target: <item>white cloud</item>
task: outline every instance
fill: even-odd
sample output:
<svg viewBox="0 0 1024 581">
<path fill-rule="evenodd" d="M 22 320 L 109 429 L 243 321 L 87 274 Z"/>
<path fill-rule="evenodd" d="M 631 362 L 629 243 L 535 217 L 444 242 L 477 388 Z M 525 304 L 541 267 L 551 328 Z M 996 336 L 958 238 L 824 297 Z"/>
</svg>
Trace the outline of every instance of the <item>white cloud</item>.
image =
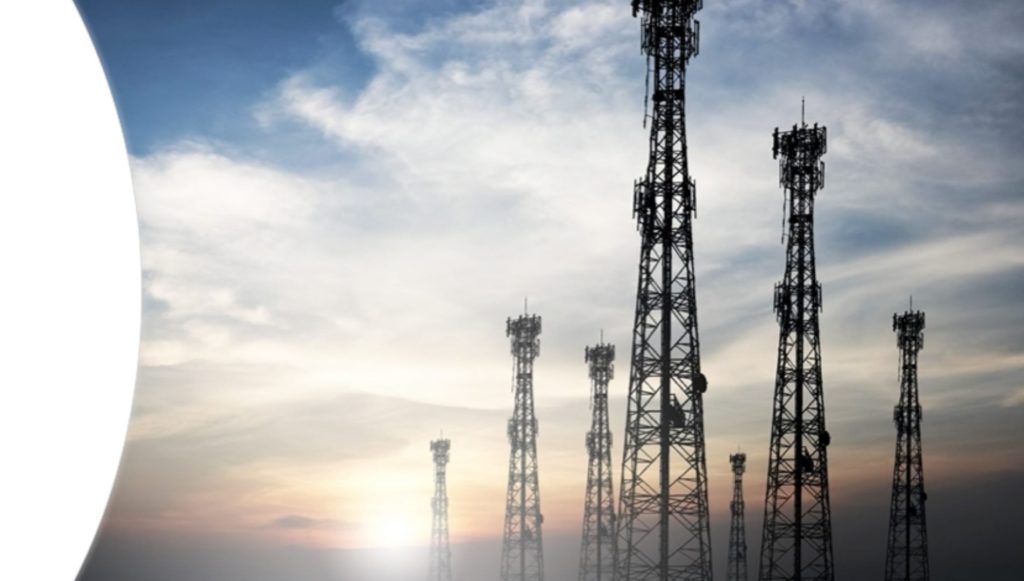
<svg viewBox="0 0 1024 581">
<path fill-rule="evenodd" d="M 865 21 L 869 29 L 876 32 L 874 39 L 881 50 L 878 54 L 896 55 L 900 60 L 914 59 L 936 66 L 944 66 L 981 57 L 1003 57 L 1010 53 L 1024 53 L 1024 43 L 1018 35 L 1012 32 L 1020 23 L 1022 14 L 1017 3 L 1011 0 L 980 3 L 970 2 L 889 2 L 885 0 L 840 0 L 837 7 L 845 18 Z"/>
</svg>

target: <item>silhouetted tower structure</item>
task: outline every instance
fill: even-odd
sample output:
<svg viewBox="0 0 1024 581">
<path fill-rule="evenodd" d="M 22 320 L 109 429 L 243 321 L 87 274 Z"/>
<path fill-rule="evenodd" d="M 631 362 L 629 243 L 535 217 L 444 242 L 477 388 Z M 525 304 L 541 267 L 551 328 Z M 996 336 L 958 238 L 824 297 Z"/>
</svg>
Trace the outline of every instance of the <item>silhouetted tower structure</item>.
<svg viewBox="0 0 1024 581">
<path fill-rule="evenodd" d="M 608 387 L 614 373 L 615 347 L 602 342 L 585 350 L 585 360 L 589 366 L 589 374 L 592 384 L 592 396 L 591 400 L 592 418 L 591 428 L 586 437 L 586 446 L 588 454 L 588 470 L 579 576 L 579 581 L 612 581 L 617 561 L 617 552 L 611 460 L 612 437 L 608 419 Z"/>
<path fill-rule="evenodd" d="M 824 165 L 820 159 L 826 151 L 826 129 L 817 125 L 809 126 L 803 120 L 785 133 L 775 129 L 773 151 L 780 162 L 780 181 L 785 193 L 785 211 L 788 215 L 787 259 L 784 280 L 775 287 L 774 305 L 780 328 L 765 506 L 759 575 L 760 580 L 834 580 L 833 553 L 827 462 L 827 448 L 831 440 L 825 423 L 819 331 L 819 312 L 821 308 L 821 287 L 816 278 L 813 225 L 815 195 L 823 187 Z"/>
<path fill-rule="evenodd" d="M 450 440 L 442 438 L 431 442 L 430 447 L 433 457 L 435 472 L 435 491 L 432 503 L 433 517 L 432 524 L 429 574 L 428 581 L 452 581 L 451 555 L 449 541 L 448 510 L 448 501 L 446 481 L 446 468 L 449 461 Z"/>
<path fill-rule="evenodd" d="M 745 471 L 746 454 L 742 453 L 732 454 L 729 458 L 734 478 L 734 487 L 732 500 L 730 504 L 731 520 L 729 548 L 727 570 L 727 581 L 748 581 L 746 532 L 745 527 L 745 507 L 742 482 Z"/>
<path fill-rule="evenodd" d="M 912 307 L 902 315 L 893 315 L 893 330 L 897 333 L 900 352 L 900 373 L 901 387 L 899 404 L 894 408 L 894 417 L 897 433 L 885 577 L 885 581 L 926 581 L 930 579 L 925 506 L 927 498 L 924 488 L 921 439 L 921 427 L 922 411 L 918 394 L 918 353 L 923 348 L 924 312 L 913 311 Z"/>
<path fill-rule="evenodd" d="M 619 520 L 619 563 L 617 580 L 624 581 L 711 580 L 712 574 L 702 397 L 708 386 L 700 365 L 693 254 L 692 223 L 695 213 L 695 186 L 689 174 L 685 128 L 685 75 L 688 62 L 698 51 L 699 23 L 693 18 L 701 6 L 701 0 L 633 0 L 633 15 L 642 15 L 642 48 L 648 58 L 651 110 L 650 150 L 646 176 L 635 183 L 634 212 L 642 236 L 626 425 Z"/>
<path fill-rule="evenodd" d="M 511 447 L 501 567 L 501 581 L 544 581 L 544 568 L 541 527 L 543 520 L 540 508 L 536 443 L 538 428 L 534 413 L 533 382 L 533 363 L 539 353 L 541 325 L 541 316 L 525 314 L 507 321 L 507 334 L 511 339 L 511 352 L 514 358 L 513 388 L 515 395 L 514 413 L 508 424 L 508 435 Z"/>
</svg>

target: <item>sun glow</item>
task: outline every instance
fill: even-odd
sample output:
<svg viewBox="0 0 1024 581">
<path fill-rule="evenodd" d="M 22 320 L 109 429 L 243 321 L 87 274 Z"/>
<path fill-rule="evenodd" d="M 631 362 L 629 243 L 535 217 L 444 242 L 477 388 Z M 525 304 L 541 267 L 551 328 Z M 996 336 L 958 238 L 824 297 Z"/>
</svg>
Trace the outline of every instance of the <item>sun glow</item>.
<svg viewBox="0 0 1024 581">
<path fill-rule="evenodd" d="M 415 528 L 412 522 L 403 516 L 391 515 L 379 518 L 369 526 L 369 540 L 375 547 L 398 547 L 410 545 L 415 539 Z"/>
</svg>

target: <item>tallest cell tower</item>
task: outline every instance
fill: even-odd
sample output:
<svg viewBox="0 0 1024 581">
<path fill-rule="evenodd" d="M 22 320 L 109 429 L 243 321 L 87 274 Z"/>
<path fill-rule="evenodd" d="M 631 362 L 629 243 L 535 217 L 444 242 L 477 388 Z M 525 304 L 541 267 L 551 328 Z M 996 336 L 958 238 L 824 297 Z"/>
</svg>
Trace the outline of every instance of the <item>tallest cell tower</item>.
<svg viewBox="0 0 1024 581">
<path fill-rule="evenodd" d="M 700 367 L 694 272 L 692 222 L 695 212 L 695 189 L 689 173 L 685 132 L 685 74 L 688 61 L 697 54 L 699 25 L 693 17 L 701 7 L 701 0 L 633 0 L 633 13 L 642 16 L 642 48 L 648 58 L 652 105 L 649 161 L 646 176 L 635 185 L 634 210 L 642 237 L 632 353 L 618 529 L 620 554 L 617 580 L 622 581 L 706 581 L 712 578 L 702 397 L 708 386 Z"/>
</svg>

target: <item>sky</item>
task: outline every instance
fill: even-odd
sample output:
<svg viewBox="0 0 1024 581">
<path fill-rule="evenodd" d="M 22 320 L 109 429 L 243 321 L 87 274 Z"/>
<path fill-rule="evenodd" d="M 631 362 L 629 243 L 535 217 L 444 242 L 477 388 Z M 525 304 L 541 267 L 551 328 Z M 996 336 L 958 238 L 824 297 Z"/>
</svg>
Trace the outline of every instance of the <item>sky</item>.
<svg viewBox="0 0 1024 581">
<path fill-rule="evenodd" d="M 576 576 L 585 479 L 589 384 L 582 351 L 603 333 L 620 353 L 610 401 L 614 443 L 621 443 L 639 238 L 631 217 L 632 185 L 645 165 L 644 74 L 638 26 L 625 0 L 204 0 L 77 0 L 108 73 L 129 145 L 142 238 L 144 305 L 138 386 L 119 478 L 82 581 L 313 580 L 397 581 L 425 574 L 433 480 L 428 442 L 442 432 L 453 441 L 448 482 L 457 581 L 497 578 L 508 452 L 504 425 L 512 409 L 511 361 L 504 319 L 521 311 L 524 297 L 545 322 L 535 376 L 541 493 L 549 580 Z M 694 235 L 703 365 L 715 569 L 724 575 L 731 480 L 727 456 L 738 448 L 749 454 L 745 485 L 751 568 L 759 545 L 777 334 L 771 290 L 783 273 L 782 202 L 770 133 L 799 121 L 801 98 L 806 98 L 808 121 L 827 125 L 826 183 L 816 207 L 818 274 L 824 289 L 821 321 L 837 573 L 848 580 L 882 575 L 895 432 L 890 413 L 898 398 L 897 351 L 890 317 L 913 303 L 928 314 L 920 375 L 932 566 L 935 580 L 1015 579 L 1015 542 L 1024 531 L 1024 316 L 1019 297 L 1024 295 L 1024 139 L 1024 6 L 1017 2 L 837 0 L 806 1 L 708 0 L 701 12 L 700 52 L 687 73 L 688 141 L 699 206 Z"/>
</svg>

